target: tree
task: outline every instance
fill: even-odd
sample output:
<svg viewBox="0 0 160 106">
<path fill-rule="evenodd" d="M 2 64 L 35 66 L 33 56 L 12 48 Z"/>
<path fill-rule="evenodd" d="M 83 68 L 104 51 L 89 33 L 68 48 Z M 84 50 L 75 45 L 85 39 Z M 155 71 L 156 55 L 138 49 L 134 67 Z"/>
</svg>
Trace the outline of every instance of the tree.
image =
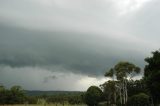
<svg viewBox="0 0 160 106">
<path fill-rule="evenodd" d="M 7 89 L 3 86 L 0 86 L 0 104 L 20 104 L 24 103 L 25 97 L 24 93 L 21 87 L 19 86 L 14 86 L 10 88 L 12 89 Z"/>
<path fill-rule="evenodd" d="M 110 69 L 110 70 L 105 73 L 105 77 L 111 77 L 113 81 L 114 79 L 114 77 L 115 73 L 113 68 Z"/>
<path fill-rule="evenodd" d="M 6 95 L 6 90 L 4 86 L 0 85 L 0 104 L 5 104 L 5 100 L 6 101 L 5 99 L 6 97 L 5 93 Z"/>
<path fill-rule="evenodd" d="M 13 104 L 18 103 L 19 104 L 24 103 L 24 95 L 25 97 L 23 90 L 20 86 L 13 86 L 12 88 L 11 86 L 10 93 L 11 100 Z"/>
<path fill-rule="evenodd" d="M 146 82 L 147 87 L 152 97 L 154 104 L 159 104 L 160 102 L 160 51 L 154 51 L 153 53 L 152 51 L 152 56 L 150 57 L 148 57 L 144 60 L 148 63 L 145 67 L 144 72 L 144 78 Z"/>
<path fill-rule="evenodd" d="M 100 86 L 103 91 L 103 94 L 104 100 L 107 100 L 107 104 L 110 105 L 115 103 L 116 95 L 115 97 L 116 90 L 115 85 L 116 81 L 112 81 L 110 80 L 101 85 Z"/>
<path fill-rule="evenodd" d="M 148 94 L 147 90 L 146 85 L 143 79 L 139 79 L 141 80 L 134 80 L 136 81 L 132 80 L 128 81 L 127 84 L 128 93 L 128 97 L 130 97 L 139 93 L 143 93 Z"/>
<path fill-rule="evenodd" d="M 127 103 L 128 106 L 149 106 L 149 96 L 147 94 L 143 93 L 139 93 L 139 94 L 134 95 L 131 97 L 129 99 Z"/>
<path fill-rule="evenodd" d="M 115 75 L 116 78 L 120 83 L 114 86 L 118 89 L 121 103 L 126 104 L 127 100 L 128 100 L 127 85 L 127 79 L 132 79 L 136 74 L 140 73 L 140 68 L 133 64 L 128 62 L 119 62 L 118 64 L 113 67 L 115 68 L 112 68 L 107 72 L 105 74 L 106 77 L 113 77 L 113 80 Z M 123 98 L 123 102 L 122 100 Z"/>
<path fill-rule="evenodd" d="M 116 87 L 114 79 L 115 79 L 115 71 L 112 67 L 108 72 L 105 73 L 105 77 L 111 77 L 112 78 L 112 82 L 111 80 L 108 84 L 106 82 L 106 85 L 110 85 L 108 86 L 109 88 L 112 87 L 112 89 L 111 89 L 113 93 L 112 96 L 115 98 L 113 98 L 115 105 L 116 103 L 116 96 L 117 98 L 116 91 Z M 105 89 L 106 89 L 106 88 L 105 87 Z"/>
<path fill-rule="evenodd" d="M 85 101 L 88 106 L 97 106 L 100 101 L 102 96 L 102 92 L 101 89 L 96 86 L 92 86 L 90 87 L 89 87 L 85 95 Z"/>
</svg>

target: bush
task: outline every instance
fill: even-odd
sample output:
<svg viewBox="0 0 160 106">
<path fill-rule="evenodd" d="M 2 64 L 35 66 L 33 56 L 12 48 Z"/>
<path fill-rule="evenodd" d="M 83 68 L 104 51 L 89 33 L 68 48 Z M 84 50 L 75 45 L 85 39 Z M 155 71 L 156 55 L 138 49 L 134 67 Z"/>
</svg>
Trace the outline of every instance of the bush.
<svg viewBox="0 0 160 106">
<path fill-rule="evenodd" d="M 89 87 L 85 95 L 85 101 L 88 106 L 97 106 L 100 101 L 102 97 L 102 93 L 101 89 L 96 86 L 92 86 L 90 87 Z"/>
<path fill-rule="evenodd" d="M 127 106 L 148 106 L 149 104 L 149 96 L 147 94 L 143 93 L 138 93 L 140 94 L 134 95 L 131 97 L 129 99 L 127 104 L 129 105 Z"/>
</svg>

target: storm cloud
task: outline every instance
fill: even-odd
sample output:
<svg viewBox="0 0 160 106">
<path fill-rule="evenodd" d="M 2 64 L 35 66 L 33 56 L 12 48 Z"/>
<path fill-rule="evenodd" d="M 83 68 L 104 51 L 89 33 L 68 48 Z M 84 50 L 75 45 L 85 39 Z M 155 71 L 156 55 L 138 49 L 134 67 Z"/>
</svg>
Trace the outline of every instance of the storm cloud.
<svg viewBox="0 0 160 106">
<path fill-rule="evenodd" d="M 104 80 L 103 76 L 107 69 L 113 66 L 120 61 L 129 61 L 139 66 L 143 69 L 144 65 L 145 65 L 144 58 L 150 55 L 150 52 L 159 48 L 160 43 L 159 42 L 160 37 L 157 35 L 160 33 L 158 28 L 160 24 L 158 20 L 160 16 L 159 7 L 160 9 L 160 1 L 156 0 L 118 0 L 120 1 L 112 0 L 77 0 L 79 1 L 71 0 L 15 0 L 11 1 L 7 0 L 2 0 L 0 3 L 0 76 L 1 74 L 0 80 L 3 85 L 10 86 L 16 84 L 22 85 L 26 89 L 59 90 L 85 90 L 90 85 L 89 80 L 92 85 L 92 81 L 98 81 L 97 85 Z M 64 88 L 65 83 L 70 83 L 74 79 L 76 79 L 72 87 Z M 26 80 L 24 79 L 30 76 L 30 80 Z M 35 83 L 31 81 L 36 79 Z M 81 84 L 84 87 L 80 88 Z M 19 82 L 17 78 L 21 79 Z M 60 84 L 56 85 L 58 81 Z M 66 80 L 62 79 L 66 77 Z"/>
</svg>

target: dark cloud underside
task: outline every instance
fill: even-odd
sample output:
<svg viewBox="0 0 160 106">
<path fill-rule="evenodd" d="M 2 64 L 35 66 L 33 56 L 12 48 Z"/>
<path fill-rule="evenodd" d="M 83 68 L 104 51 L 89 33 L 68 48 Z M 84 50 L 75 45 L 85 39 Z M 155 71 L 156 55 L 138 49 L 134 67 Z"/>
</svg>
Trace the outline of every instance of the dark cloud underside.
<svg viewBox="0 0 160 106">
<path fill-rule="evenodd" d="M 50 89 L 50 84 L 54 83 L 57 87 L 53 89 L 59 89 L 66 81 L 61 79 L 71 73 L 71 78 L 67 77 L 66 83 L 76 78 L 77 78 L 73 88 L 77 90 L 79 86 L 76 82 L 88 84 L 87 80 L 82 80 L 87 76 L 97 78 L 102 78 L 105 71 L 120 61 L 130 61 L 143 68 L 145 63 L 144 58 L 149 55 L 152 50 L 158 49 L 159 45 L 159 36 L 156 36 L 160 33 L 158 28 L 159 26 L 159 20 L 160 15 L 158 10 L 160 2 L 157 0 L 152 1 L 150 0 L 136 0 L 128 2 L 128 0 L 122 0 L 118 1 L 112 0 L 104 0 L 100 1 L 96 0 L 91 1 L 89 0 L 80 0 L 76 2 L 73 0 L 18 0 L 13 1 L 3 0 L 0 3 L 0 71 L 1 75 L 0 80 L 8 86 L 16 82 L 17 78 L 23 79 L 24 74 L 32 77 L 30 81 L 23 80 L 17 84 L 23 84 L 28 89 L 38 89 L 42 83 L 44 89 Z M 15 78 L 8 78 L 12 75 L 10 73 L 14 74 Z M 32 79 L 33 81 L 31 85 L 27 82 L 31 82 Z M 93 79 L 87 79 L 89 80 L 96 81 Z M 35 72 L 32 76 L 31 72 Z M 61 84 L 57 83 L 61 81 Z M 49 87 L 46 87 L 47 83 Z M 68 87 L 67 89 L 72 89 Z M 63 77 L 60 74 L 63 74 Z"/>
</svg>

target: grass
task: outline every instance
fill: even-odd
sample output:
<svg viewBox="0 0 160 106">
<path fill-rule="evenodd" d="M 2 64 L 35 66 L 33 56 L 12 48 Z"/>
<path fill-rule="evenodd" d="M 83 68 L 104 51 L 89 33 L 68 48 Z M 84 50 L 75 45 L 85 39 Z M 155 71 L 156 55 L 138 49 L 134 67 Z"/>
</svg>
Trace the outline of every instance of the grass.
<svg viewBox="0 0 160 106">
<path fill-rule="evenodd" d="M 19 104 L 15 105 L 0 105 L 1 106 L 88 106 L 84 104 L 85 105 L 81 104 L 83 105 L 73 105 L 67 104 L 61 105 L 63 104 L 56 104 L 58 105 L 54 104 L 48 104 L 44 105 L 38 104 L 26 104 L 28 105 L 24 104 Z"/>
</svg>

